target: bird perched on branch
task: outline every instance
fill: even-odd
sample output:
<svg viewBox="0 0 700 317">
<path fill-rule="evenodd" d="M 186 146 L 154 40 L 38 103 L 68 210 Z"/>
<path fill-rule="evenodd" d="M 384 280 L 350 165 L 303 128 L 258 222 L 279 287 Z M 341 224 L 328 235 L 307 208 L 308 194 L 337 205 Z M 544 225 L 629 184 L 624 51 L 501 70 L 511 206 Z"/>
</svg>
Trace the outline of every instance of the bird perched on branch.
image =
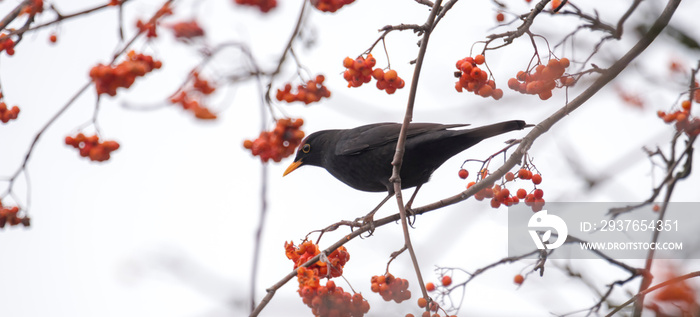
<svg viewBox="0 0 700 317">
<path fill-rule="evenodd" d="M 401 124 L 395 123 L 376 123 L 350 129 L 326 130 L 313 133 L 301 142 L 294 161 L 284 172 L 284 177 L 304 164 L 322 167 L 339 180 L 357 190 L 373 192 L 388 192 L 388 196 L 367 216 L 369 217 L 395 194 L 393 185 L 389 179 L 392 174 L 392 161 L 396 150 Z M 402 189 L 418 186 L 409 204 L 422 184 L 427 183 L 434 171 L 450 158 L 485 139 L 510 131 L 523 129 L 526 125 L 525 121 L 513 120 L 470 129 L 456 129 L 467 126 L 467 124 L 410 123 L 406 136 L 405 148 L 400 175 Z"/>
</svg>

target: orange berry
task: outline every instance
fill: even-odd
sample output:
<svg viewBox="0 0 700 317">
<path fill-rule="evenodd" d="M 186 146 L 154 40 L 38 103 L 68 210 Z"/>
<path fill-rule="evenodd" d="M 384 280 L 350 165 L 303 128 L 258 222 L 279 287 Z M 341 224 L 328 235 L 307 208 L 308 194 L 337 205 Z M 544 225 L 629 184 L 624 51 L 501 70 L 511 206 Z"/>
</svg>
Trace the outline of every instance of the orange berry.
<svg viewBox="0 0 700 317">
<path fill-rule="evenodd" d="M 57 41 L 57 35 L 55 34 L 51 34 L 49 37 L 49 41 L 52 43 L 56 43 Z"/>
<path fill-rule="evenodd" d="M 568 58 L 561 58 L 559 61 L 559 63 L 562 67 L 566 68 L 570 66 L 570 62 Z"/>
<path fill-rule="evenodd" d="M 654 204 L 653 208 L 652 206 L 652 211 L 657 212 L 660 210 L 660 206 L 658 204 Z"/>
<path fill-rule="evenodd" d="M 504 14 L 501 12 L 499 12 L 496 16 L 496 20 L 499 22 L 503 22 L 505 19 Z"/>
<path fill-rule="evenodd" d="M 477 94 L 483 97 L 489 97 L 491 96 L 493 92 L 493 88 L 492 87 L 488 85 L 484 85 L 478 90 Z"/>
<path fill-rule="evenodd" d="M 546 100 L 552 97 L 552 91 L 550 90 L 545 90 L 547 91 L 540 92 L 538 95 L 541 100 Z"/>
<path fill-rule="evenodd" d="M 385 74 L 383 70 L 379 68 L 377 68 L 372 71 L 372 76 L 377 80 L 383 80 Z"/>
<path fill-rule="evenodd" d="M 543 198 L 543 194 L 544 194 L 542 189 L 537 189 L 534 191 L 534 195 L 535 199 L 541 199 Z"/>
<path fill-rule="evenodd" d="M 493 90 L 492 97 L 496 100 L 498 100 L 502 98 L 503 96 L 503 90 L 499 88 Z"/>
<path fill-rule="evenodd" d="M 513 173 L 511 172 L 509 172 L 505 174 L 505 177 L 506 181 L 513 181 L 515 177 Z"/>
<path fill-rule="evenodd" d="M 501 201 L 494 197 L 494 198 L 491 199 L 490 204 L 492 208 L 499 208 L 501 204 Z"/>
<path fill-rule="evenodd" d="M 459 177 L 463 179 L 466 179 L 468 177 L 469 173 L 466 169 L 460 169 L 458 173 Z"/>
<path fill-rule="evenodd" d="M 396 71 L 394 70 L 390 70 L 385 73 L 384 74 L 384 80 L 392 82 L 391 81 L 397 80 L 396 79 L 398 76 Z"/>
<path fill-rule="evenodd" d="M 540 184 L 542 180 L 542 176 L 539 174 L 534 174 L 532 177 L 532 182 L 536 185 Z"/>
<path fill-rule="evenodd" d="M 484 63 L 485 61 L 485 56 L 484 56 L 481 54 L 474 56 L 474 62 L 478 65 L 480 65 Z"/>
<path fill-rule="evenodd" d="M 435 284 L 431 282 L 430 282 L 425 285 L 426 286 L 426 290 L 430 292 L 434 291 L 436 288 Z"/>
<path fill-rule="evenodd" d="M 515 78 L 510 78 L 507 84 L 509 88 L 515 90 L 519 90 L 520 82 Z"/>
<path fill-rule="evenodd" d="M 449 276 L 443 276 L 441 281 L 444 287 L 445 286 L 449 286 L 452 282 L 452 278 Z"/>
<path fill-rule="evenodd" d="M 424 298 L 422 297 L 418 299 L 417 303 L 420 308 L 424 308 L 427 307 L 427 300 Z"/>
<path fill-rule="evenodd" d="M 519 199 L 525 199 L 527 195 L 527 191 L 525 189 L 521 188 L 517 190 L 516 194 Z"/>
<path fill-rule="evenodd" d="M 515 283 L 519 285 L 520 285 L 524 282 L 524 278 L 521 274 L 517 274 L 514 278 L 514 283 Z"/>
<path fill-rule="evenodd" d="M 681 104 L 682 109 L 687 110 L 689 110 L 691 107 L 691 101 L 689 100 L 684 100 Z"/>
</svg>

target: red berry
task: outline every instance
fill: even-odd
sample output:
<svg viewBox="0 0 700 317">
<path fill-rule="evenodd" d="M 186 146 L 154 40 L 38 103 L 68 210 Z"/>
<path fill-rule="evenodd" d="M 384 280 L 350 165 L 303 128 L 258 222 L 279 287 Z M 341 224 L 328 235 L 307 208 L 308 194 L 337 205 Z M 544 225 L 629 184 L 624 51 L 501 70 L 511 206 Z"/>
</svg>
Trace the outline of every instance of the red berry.
<svg viewBox="0 0 700 317">
<path fill-rule="evenodd" d="M 449 286 L 452 282 L 452 280 L 450 276 L 443 276 L 441 281 L 444 287 L 445 286 Z"/>
<path fill-rule="evenodd" d="M 467 170 L 465 169 L 460 169 L 458 173 L 459 177 L 463 179 L 466 179 L 467 178 L 469 174 Z"/>
<path fill-rule="evenodd" d="M 514 278 L 514 283 L 515 283 L 519 285 L 520 285 L 524 282 L 524 278 L 521 274 L 517 274 Z"/>
<path fill-rule="evenodd" d="M 425 285 L 426 286 L 426 290 L 430 292 L 434 291 L 436 288 L 435 284 L 431 282 L 430 282 Z"/>
<path fill-rule="evenodd" d="M 534 195 L 535 199 L 542 199 L 544 194 L 543 190 L 541 189 L 537 189 L 534 191 Z"/>
<path fill-rule="evenodd" d="M 532 177 L 532 182 L 536 185 L 540 184 L 542 180 L 542 176 L 539 174 L 534 174 Z"/>
</svg>

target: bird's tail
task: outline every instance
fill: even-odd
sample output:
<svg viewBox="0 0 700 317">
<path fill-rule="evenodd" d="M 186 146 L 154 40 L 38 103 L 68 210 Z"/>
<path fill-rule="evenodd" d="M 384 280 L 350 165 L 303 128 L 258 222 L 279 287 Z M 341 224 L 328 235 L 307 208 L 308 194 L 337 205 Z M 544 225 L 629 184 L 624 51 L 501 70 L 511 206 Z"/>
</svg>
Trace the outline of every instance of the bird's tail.
<svg viewBox="0 0 700 317">
<path fill-rule="evenodd" d="M 520 130 L 532 125 L 527 125 L 524 121 L 520 120 L 512 120 L 493 124 L 485 126 L 469 129 L 466 135 L 468 135 L 469 139 L 473 140 L 477 142 L 500 134 L 516 130 Z"/>
</svg>

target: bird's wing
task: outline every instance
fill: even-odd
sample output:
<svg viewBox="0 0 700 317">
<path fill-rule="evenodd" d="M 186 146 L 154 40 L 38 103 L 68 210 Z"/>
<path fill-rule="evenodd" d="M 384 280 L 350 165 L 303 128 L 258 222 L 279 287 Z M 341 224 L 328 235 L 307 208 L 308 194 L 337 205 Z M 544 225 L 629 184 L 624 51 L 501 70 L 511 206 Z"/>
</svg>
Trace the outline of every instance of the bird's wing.
<svg viewBox="0 0 700 317">
<path fill-rule="evenodd" d="M 401 124 L 395 123 L 376 123 L 343 131 L 342 136 L 336 145 L 335 152 L 336 155 L 352 155 L 390 143 L 397 141 L 401 128 Z M 469 124 L 453 124 L 417 123 L 410 123 L 407 133 L 407 138 L 428 132 L 443 130 L 451 128 L 463 127 Z"/>
</svg>

